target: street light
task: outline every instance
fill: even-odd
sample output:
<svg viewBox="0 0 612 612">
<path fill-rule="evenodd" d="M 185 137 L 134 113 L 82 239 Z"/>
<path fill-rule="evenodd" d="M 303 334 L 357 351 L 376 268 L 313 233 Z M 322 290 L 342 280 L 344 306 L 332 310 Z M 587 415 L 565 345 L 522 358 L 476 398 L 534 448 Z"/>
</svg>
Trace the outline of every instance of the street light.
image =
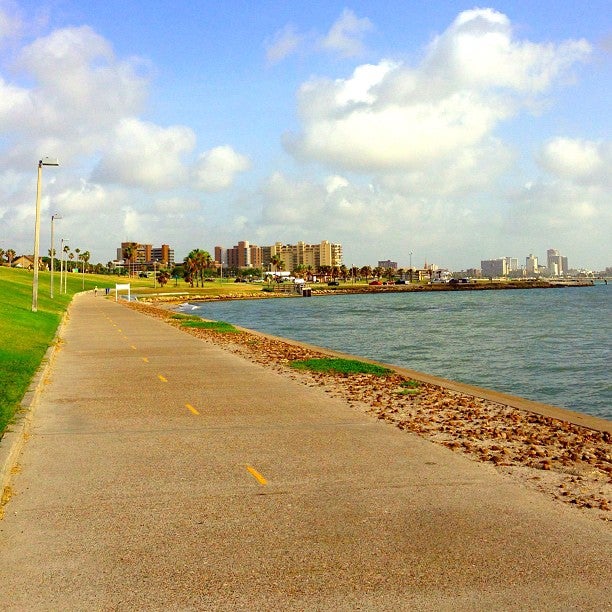
<svg viewBox="0 0 612 612">
<path fill-rule="evenodd" d="M 36 202 L 35 226 L 34 249 L 34 271 L 32 297 L 32 312 L 37 312 L 38 296 L 38 285 L 39 263 L 39 247 L 40 225 L 40 205 L 41 193 L 42 171 L 42 166 L 59 166 L 59 161 L 55 158 L 43 157 L 38 163 L 37 185 Z"/>
<path fill-rule="evenodd" d="M 51 216 L 51 254 L 50 252 L 51 260 L 50 285 L 50 297 L 54 299 L 54 256 L 55 252 L 54 247 L 54 219 L 62 219 L 61 215 L 55 214 Z"/>
</svg>

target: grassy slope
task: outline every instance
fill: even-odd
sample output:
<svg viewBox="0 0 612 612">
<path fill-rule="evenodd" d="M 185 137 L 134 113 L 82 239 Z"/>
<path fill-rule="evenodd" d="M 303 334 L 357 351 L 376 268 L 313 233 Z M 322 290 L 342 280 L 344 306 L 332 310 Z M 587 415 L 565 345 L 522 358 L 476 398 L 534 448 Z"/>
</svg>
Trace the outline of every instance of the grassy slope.
<svg viewBox="0 0 612 612">
<path fill-rule="evenodd" d="M 82 290 L 82 277 L 71 274 L 68 279 L 67 294 L 59 295 L 59 273 L 54 276 L 54 299 L 50 299 L 49 272 L 39 273 L 38 312 L 31 311 L 32 295 L 32 272 L 0 266 L 0 434 L 12 417 L 22 398 L 48 347 L 52 342 L 62 315 L 75 293 Z M 85 277 L 85 289 L 92 289 L 96 284 L 103 286 L 100 277 Z"/>
</svg>

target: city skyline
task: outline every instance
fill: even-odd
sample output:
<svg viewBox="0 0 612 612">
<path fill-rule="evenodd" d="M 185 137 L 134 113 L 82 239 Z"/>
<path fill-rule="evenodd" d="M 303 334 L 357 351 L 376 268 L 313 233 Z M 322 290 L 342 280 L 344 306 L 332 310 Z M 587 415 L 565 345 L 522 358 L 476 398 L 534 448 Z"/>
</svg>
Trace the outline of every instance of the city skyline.
<svg viewBox="0 0 612 612">
<path fill-rule="evenodd" d="M 612 74 L 609 2 L 594 0 L 587 5 L 498 1 L 474 10 L 455 0 L 405 2 L 393 0 L 378 6 L 360 0 L 352 3 L 257 5 L 231 0 L 221 5 L 205 2 L 193 5 L 107 2 L 84 5 L 75 1 L 0 0 L 0 247 L 32 253 L 37 162 L 46 155 L 59 158 L 61 167 L 43 171 L 41 253 L 49 248 L 48 222 L 56 213 L 55 235 L 89 250 L 96 261 L 113 259 L 107 243 L 137 238 L 152 244 L 160 234 L 180 254 L 215 244 L 235 244 L 235 236 L 249 236 L 253 243 L 317 241 L 324 235 L 342 244 L 347 265 L 362 265 L 389 259 L 404 267 L 431 262 L 450 269 L 464 270 L 501 253 L 535 253 L 543 261 L 549 243 L 571 259 L 572 267 L 602 270 L 610 265 L 612 152 L 608 93 Z"/>
</svg>

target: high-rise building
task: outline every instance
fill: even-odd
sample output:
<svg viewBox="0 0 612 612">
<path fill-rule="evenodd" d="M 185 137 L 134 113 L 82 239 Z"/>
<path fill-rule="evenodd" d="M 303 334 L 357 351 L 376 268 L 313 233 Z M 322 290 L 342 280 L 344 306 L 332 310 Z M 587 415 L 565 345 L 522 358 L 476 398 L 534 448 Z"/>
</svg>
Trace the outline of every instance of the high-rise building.
<svg viewBox="0 0 612 612">
<path fill-rule="evenodd" d="M 568 261 L 567 257 L 562 256 L 558 250 L 552 248 L 547 250 L 547 266 L 549 275 L 554 276 L 559 276 L 567 273 L 569 268 L 568 265 Z"/>
<path fill-rule="evenodd" d="M 160 263 L 165 266 L 173 266 L 175 262 L 174 254 L 174 250 L 169 247 L 170 246 L 162 243 L 161 247 L 153 247 L 151 250 L 151 260 Z"/>
<path fill-rule="evenodd" d="M 126 248 L 135 247 L 135 253 L 131 263 L 142 266 L 150 266 L 155 262 L 167 266 L 171 266 L 175 264 L 174 254 L 174 250 L 169 247 L 169 245 L 163 244 L 159 247 L 154 247 L 150 244 L 142 244 L 134 242 L 122 242 L 121 247 L 117 248 L 117 260 L 126 260 Z"/>
<path fill-rule="evenodd" d="M 536 275 L 538 272 L 538 258 L 531 254 L 526 258 L 526 270 L 527 274 L 532 275 Z"/>
<path fill-rule="evenodd" d="M 482 276 L 486 278 L 487 277 L 500 277 L 508 275 L 508 258 L 499 258 L 492 260 L 482 260 L 481 263 Z"/>
<path fill-rule="evenodd" d="M 270 268 L 272 258 L 278 256 L 283 263 L 283 269 L 289 272 L 293 271 L 300 265 L 310 267 L 315 271 L 322 266 L 338 267 L 342 266 L 342 245 L 324 240 L 318 244 L 308 244 L 301 241 L 294 245 L 278 242 L 269 246 L 262 246 L 250 245 L 248 241 L 242 241 L 230 249 L 225 249 L 221 246 L 215 246 L 215 261 L 221 262 L 228 267 L 237 269 L 251 267 L 257 268 L 261 267 L 266 269 Z"/>
<path fill-rule="evenodd" d="M 227 264 L 227 267 L 239 269 L 246 268 L 258 268 L 262 266 L 262 250 L 260 246 L 252 245 L 247 241 L 241 241 L 236 245 L 226 250 L 219 246 L 215 247 L 215 260 Z M 223 257 L 225 253 L 225 262 L 223 262 Z"/>
<path fill-rule="evenodd" d="M 293 271 L 300 265 L 310 267 L 315 271 L 322 266 L 339 267 L 342 265 L 342 245 L 325 240 L 318 244 L 307 244 L 301 241 L 294 245 L 278 242 L 269 247 L 263 247 L 263 260 L 264 266 L 268 266 L 273 256 L 278 256 L 283 262 L 284 269 L 288 271 Z"/>
</svg>

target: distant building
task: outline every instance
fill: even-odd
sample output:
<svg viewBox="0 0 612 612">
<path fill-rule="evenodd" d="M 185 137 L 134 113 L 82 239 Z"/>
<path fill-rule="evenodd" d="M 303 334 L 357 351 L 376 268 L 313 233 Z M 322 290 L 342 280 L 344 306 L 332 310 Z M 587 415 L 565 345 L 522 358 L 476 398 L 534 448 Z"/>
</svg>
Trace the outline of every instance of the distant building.
<svg viewBox="0 0 612 612">
<path fill-rule="evenodd" d="M 214 250 L 216 262 L 222 263 L 224 267 L 234 268 L 238 269 L 251 267 L 268 269 L 271 265 L 272 258 L 278 256 L 283 263 L 283 271 L 291 272 L 301 265 L 311 268 L 315 271 L 322 266 L 338 267 L 342 266 L 342 245 L 323 240 L 320 244 L 308 244 L 300 241 L 296 244 L 284 244 L 280 242 L 267 246 L 252 245 L 247 241 L 241 241 L 233 247 L 226 249 L 222 246 L 215 246 Z"/>
<path fill-rule="evenodd" d="M 539 271 L 538 268 L 538 258 L 531 254 L 526 258 L 526 263 L 525 267 L 527 275 L 537 275 Z"/>
<path fill-rule="evenodd" d="M 481 263 L 482 276 L 486 278 L 491 277 L 500 277 L 507 276 L 508 272 L 508 258 L 497 258 L 499 259 L 487 260 L 482 260 Z"/>
<path fill-rule="evenodd" d="M 17 257 L 12 260 L 11 266 L 15 268 L 32 269 L 34 268 L 34 255 L 22 255 Z M 46 269 L 46 266 L 41 258 L 39 256 L 39 269 L 43 270 Z"/>
<path fill-rule="evenodd" d="M 239 269 L 248 268 L 261 268 L 263 263 L 262 254 L 262 248 L 256 245 L 252 245 L 247 241 L 241 241 L 236 245 L 226 250 L 219 246 L 215 247 L 215 260 L 223 263 L 224 258 L 227 267 Z"/>
<path fill-rule="evenodd" d="M 505 256 L 507 271 L 507 273 L 513 272 L 518 270 L 519 269 L 518 262 L 518 258 L 506 257 Z"/>
<path fill-rule="evenodd" d="M 548 274 L 551 276 L 560 276 L 568 273 L 569 268 L 567 257 L 562 256 L 557 249 L 552 248 L 547 250 L 547 260 Z"/>
<path fill-rule="evenodd" d="M 398 270 L 398 263 L 390 260 L 386 260 L 384 261 L 378 261 L 378 267 L 380 267 L 384 269 L 388 269 L 390 268 L 394 270 Z"/>
<path fill-rule="evenodd" d="M 160 264 L 164 266 L 173 266 L 175 262 L 174 254 L 174 250 L 169 247 L 169 245 L 163 244 L 159 247 L 154 247 L 150 244 L 142 244 L 134 242 L 122 242 L 121 245 L 117 250 L 117 261 L 125 260 L 125 250 L 131 246 L 135 246 L 136 252 L 133 262 L 136 266 L 148 268 L 156 264 Z"/>
</svg>

